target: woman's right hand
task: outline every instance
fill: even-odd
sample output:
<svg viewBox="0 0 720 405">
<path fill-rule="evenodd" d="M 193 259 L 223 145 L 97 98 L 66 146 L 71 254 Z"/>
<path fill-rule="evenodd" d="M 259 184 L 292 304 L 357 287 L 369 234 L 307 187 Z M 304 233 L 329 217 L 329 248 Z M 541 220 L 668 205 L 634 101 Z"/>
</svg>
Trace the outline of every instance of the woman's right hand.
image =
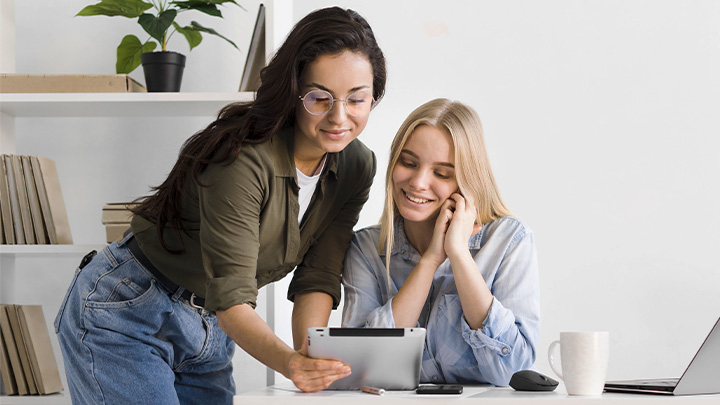
<svg viewBox="0 0 720 405">
<path fill-rule="evenodd" d="M 294 383 L 297 388 L 305 392 L 315 392 L 320 391 L 328 387 L 332 382 L 350 375 L 351 371 L 349 366 L 344 364 L 340 361 L 310 358 L 303 351 L 295 351 L 291 356 L 288 366 L 289 372 L 288 378 Z"/>
<path fill-rule="evenodd" d="M 446 234 L 453 216 L 453 210 L 456 202 L 452 199 L 447 199 L 442 205 L 433 230 L 433 235 L 430 244 L 425 252 L 423 253 L 422 258 L 430 263 L 436 268 L 440 266 L 445 260 L 447 257 L 444 247 Z"/>
</svg>

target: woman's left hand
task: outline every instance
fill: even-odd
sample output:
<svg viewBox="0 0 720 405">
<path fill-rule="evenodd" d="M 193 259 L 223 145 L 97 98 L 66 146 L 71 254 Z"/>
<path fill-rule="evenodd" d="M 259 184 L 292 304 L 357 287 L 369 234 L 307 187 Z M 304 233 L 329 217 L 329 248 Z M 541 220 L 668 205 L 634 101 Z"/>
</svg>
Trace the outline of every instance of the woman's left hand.
<svg viewBox="0 0 720 405">
<path fill-rule="evenodd" d="M 475 224 L 477 215 L 476 206 L 472 200 L 464 197 L 458 193 L 453 193 L 449 198 L 455 201 L 454 208 L 455 208 L 445 238 L 444 249 L 448 257 L 466 252 L 468 252 L 468 241 L 471 236 L 480 231 L 482 224 Z"/>
</svg>

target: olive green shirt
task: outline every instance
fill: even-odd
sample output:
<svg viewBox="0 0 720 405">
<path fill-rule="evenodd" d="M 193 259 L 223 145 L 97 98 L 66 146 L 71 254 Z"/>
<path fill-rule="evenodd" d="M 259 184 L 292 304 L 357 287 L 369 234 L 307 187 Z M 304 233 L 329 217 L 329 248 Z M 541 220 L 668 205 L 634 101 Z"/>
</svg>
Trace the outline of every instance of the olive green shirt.
<svg viewBox="0 0 720 405">
<path fill-rule="evenodd" d="M 337 307 L 340 297 L 342 263 L 362 207 L 367 200 L 376 169 L 375 154 L 358 140 L 354 140 L 341 152 L 328 154 L 326 163 L 307 211 L 298 226 L 298 189 L 293 150 L 293 128 L 286 128 L 265 143 L 244 145 L 237 159 L 227 165 L 210 165 L 200 175 L 201 187 L 188 178 L 182 204 L 183 225 L 188 233 L 179 233 L 169 227 L 164 230 L 165 241 L 173 248 L 185 248 L 182 254 L 170 254 L 161 245 L 155 225 L 145 218 L 136 215 L 130 225 L 144 254 L 170 280 L 206 299 L 205 310 L 214 311 L 245 303 L 255 306 L 258 289 L 285 276 L 296 267 L 288 292 L 288 299 L 294 300 L 295 295 L 310 292 L 325 292 L 333 298 L 333 306 Z"/>
</svg>

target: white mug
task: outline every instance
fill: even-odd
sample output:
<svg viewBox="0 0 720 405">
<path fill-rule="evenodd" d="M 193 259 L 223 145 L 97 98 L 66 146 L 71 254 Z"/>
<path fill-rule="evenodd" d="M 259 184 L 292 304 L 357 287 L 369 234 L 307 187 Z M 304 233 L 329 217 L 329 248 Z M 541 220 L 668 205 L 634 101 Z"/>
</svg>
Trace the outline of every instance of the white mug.
<svg viewBox="0 0 720 405">
<path fill-rule="evenodd" d="M 609 332 L 560 332 L 560 340 L 552 341 L 548 351 L 548 360 L 551 368 L 564 382 L 569 395 L 600 395 L 603 391 L 607 372 L 609 353 Z M 560 344 L 561 364 L 562 371 L 558 371 L 554 363 L 554 348 Z"/>
</svg>

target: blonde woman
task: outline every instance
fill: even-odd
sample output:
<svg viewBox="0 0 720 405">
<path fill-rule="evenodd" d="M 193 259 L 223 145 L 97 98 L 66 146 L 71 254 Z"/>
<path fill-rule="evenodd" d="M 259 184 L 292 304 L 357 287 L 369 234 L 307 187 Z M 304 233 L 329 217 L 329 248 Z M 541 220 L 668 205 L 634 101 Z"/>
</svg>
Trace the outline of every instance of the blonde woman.
<svg viewBox="0 0 720 405">
<path fill-rule="evenodd" d="M 343 327 L 425 327 L 427 331 L 420 382 L 438 383 L 477 382 L 506 386 L 514 372 L 531 367 L 534 363 L 539 332 L 539 284 L 534 234 L 523 222 L 511 216 L 500 195 L 488 159 L 479 118 L 471 107 L 445 99 L 435 99 L 417 108 L 403 123 L 392 144 L 386 179 L 386 202 L 380 225 L 363 229 L 356 233 L 346 256 L 343 280 L 345 291 Z"/>
</svg>

